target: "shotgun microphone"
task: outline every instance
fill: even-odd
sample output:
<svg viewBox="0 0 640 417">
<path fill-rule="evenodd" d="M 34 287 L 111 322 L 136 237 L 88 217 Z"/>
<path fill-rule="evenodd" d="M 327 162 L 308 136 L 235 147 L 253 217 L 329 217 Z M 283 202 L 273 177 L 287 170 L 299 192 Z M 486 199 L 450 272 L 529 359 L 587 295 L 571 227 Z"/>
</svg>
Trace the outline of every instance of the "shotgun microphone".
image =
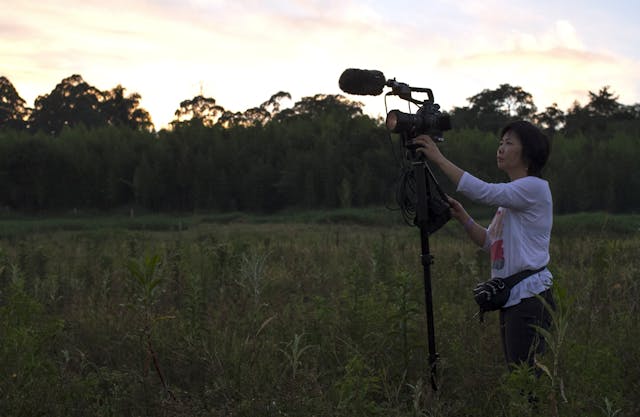
<svg viewBox="0 0 640 417">
<path fill-rule="evenodd" d="M 354 69 L 346 69 L 339 78 L 339 86 L 341 90 L 349 94 L 362 95 L 369 95 L 376 96 L 381 94 L 387 83 L 385 76 L 381 71 L 373 70 L 368 70 Z"/>
</svg>

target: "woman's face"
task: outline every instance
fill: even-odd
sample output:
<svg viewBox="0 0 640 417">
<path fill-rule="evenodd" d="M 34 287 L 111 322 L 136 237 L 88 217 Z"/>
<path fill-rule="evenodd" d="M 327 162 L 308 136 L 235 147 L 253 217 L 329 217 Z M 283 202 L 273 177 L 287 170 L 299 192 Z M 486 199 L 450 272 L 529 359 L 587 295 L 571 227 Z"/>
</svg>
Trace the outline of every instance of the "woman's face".
<svg viewBox="0 0 640 417">
<path fill-rule="evenodd" d="M 520 139 L 515 132 L 509 130 L 504 135 L 500 141 L 496 156 L 498 168 L 507 173 L 512 180 L 527 175 L 528 167 L 522 156 L 522 144 Z"/>
</svg>

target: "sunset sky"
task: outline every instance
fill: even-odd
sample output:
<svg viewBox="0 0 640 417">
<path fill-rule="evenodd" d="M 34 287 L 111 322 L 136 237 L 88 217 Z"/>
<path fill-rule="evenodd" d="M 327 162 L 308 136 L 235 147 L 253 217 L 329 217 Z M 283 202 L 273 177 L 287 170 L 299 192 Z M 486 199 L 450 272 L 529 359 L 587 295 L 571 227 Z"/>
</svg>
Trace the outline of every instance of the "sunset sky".
<svg viewBox="0 0 640 417">
<path fill-rule="evenodd" d="M 36 97 L 50 92 L 63 78 L 79 73 L 89 84 L 106 91 L 120 84 L 129 92 L 142 94 L 141 106 L 150 112 L 157 129 L 167 126 L 180 102 L 202 93 L 228 110 L 242 111 L 259 105 L 279 90 L 289 92 L 295 100 L 317 94 L 341 94 L 337 80 L 345 68 L 375 69 L 412 86 L 433 88 L 436 100 L 445 110 L 468 104 L 467 98 L 485 89 L 496 89 L 502 82 L 518 86 L 531 93 L 539 110 L 556 102 L 564 111 L 576 100 L 586 105 L 588 91 L 596 92 L 607 84 L 623 104 L 640 103 L 640 1 L 628 1 L 434 0 L 430 1 L 298 0 L 59 0 L 0 0 L 0 74 L 8 78 L 31 107 Z M 365 104 L 365 111 L 374 116 L 384 114 L 384 97 L 348 96 Z"/>
</svg>

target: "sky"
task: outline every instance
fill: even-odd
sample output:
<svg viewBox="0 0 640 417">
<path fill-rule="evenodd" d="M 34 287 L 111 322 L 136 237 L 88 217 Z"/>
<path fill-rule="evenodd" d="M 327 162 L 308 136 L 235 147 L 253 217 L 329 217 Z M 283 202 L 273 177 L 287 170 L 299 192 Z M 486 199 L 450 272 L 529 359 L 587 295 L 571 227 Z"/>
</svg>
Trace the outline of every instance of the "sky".
<svg viewBox="0 0 640 417">
<path fill-rule="evenodd" d="M 468 98 L 486 89 L 495 89 L 505 82 L 531 93 L 539 111 L 555 103 L 564 111 L 577 101 L 583 105 L 588 102 L 588 94 L 609 86 L 623 104 L 640 103 L 640 1 L 546 0 L 442 0 L 420 1 L 396 0 L 89 0 L 0 0 L 0 76 L 6 76 L 30 107 L 38 96 L 50 93 L 63 78 L 79 73 L 88 84 L 105 91 L 122 84 L 128 94 L 141 94 L 141 106 L 149 112 L 157 129 L 168 126 L 181 102 L 201 94 L 215 99 L 217 104 L 234 112 L 256 107 L 281 90 L 290 93 L 293 100 L 283 103 L 284 108 L 305 97 L 320 94 L 341 94 L 363 103 L 365 112 L 377 118 L 393 108 L 407 109 L 397 98 L 347 95 L 339 90 L 338 78 L 346 68 L 374 69 L 410 86 L 432 88 L 436 101 L 445 110 L 468 105 Z"/>
</svg>

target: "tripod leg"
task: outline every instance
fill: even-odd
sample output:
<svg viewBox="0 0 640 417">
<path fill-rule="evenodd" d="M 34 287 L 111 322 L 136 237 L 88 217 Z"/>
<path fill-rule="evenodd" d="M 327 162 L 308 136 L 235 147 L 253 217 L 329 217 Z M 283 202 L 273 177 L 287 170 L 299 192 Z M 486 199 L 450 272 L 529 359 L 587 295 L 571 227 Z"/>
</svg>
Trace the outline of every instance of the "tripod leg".
<svg viewBox="0 0 640 417">
<path fill-rule="evenodd" d="M 421 261 L 423 268 L 423 274 L 425 298 L 425 309 L 427 326 L 430 373 L 431 385 L 435 392 L 437 389 L 436 370 L 436 363 L 439 356 L 436 352 L 435 335 L 431 281 L 431 266 L 433 259 L 429 247 L 429 234 L 427 229 L 429 208 L 428 206 L 429 196 L 431 191 L 427 177 L 427 172 L 428 168 L 424 162 L 414 162 L 413 166 L 416 182 L 417 194 L 416 223 L 420 229 L 421 243 Z"/>
</svg>

